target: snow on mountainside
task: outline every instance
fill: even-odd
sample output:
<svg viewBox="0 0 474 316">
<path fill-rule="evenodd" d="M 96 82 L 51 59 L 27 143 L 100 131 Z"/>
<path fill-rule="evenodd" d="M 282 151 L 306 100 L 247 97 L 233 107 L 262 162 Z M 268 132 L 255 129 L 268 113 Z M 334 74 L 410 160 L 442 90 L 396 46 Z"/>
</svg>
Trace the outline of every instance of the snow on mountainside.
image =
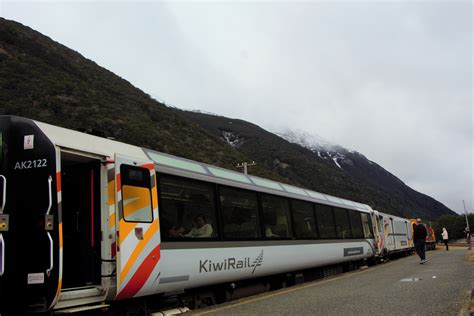
<svg viewBox="0 0 474 316">
<path fill-rule="evenodd" d="M 353 154 L 360 154 L 352 150 L 339 145 L 334 144 L 328 141 L 316 134 L 311 134 L 305 131 L 299 130 L 293 130 L 287 129 L 281 132 L 273 132 L 277 135 L 291 143 L 297 144 L 308 149 L 317 154 L 320 159 L 331 159 L 338 168 L 343 169 L 343 164 L 353 165 L 352 160 L 348 158 L 348 155 Z"/>
</svg>

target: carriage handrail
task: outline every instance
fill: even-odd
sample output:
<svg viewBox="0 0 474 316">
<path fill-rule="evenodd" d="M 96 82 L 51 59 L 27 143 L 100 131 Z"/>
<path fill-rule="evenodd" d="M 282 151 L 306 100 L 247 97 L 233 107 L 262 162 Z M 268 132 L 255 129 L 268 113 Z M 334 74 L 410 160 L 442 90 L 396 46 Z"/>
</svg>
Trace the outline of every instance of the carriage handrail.
<svg viewBox="0 0 474 316">
<path fill-rule="evenodd" d="M 48 237 L 50 242 L 50 267 L 46 271 L 47 276 L 49 277 L 51 272 L 53 268 L 53 241 L 51 236 L 49 232 L 47 232 Z"/>
<path fill-rule="evenodd" d="M 3 237 L 3 236 L 0 232 L 0 241 L 2 246 L 1 247 L 1 261 L 0 272 L 0 276 L 3 276 L 5 269 L 5 243 Z"/>
<path fill-rule="evenodd" d="M 50 243 L 50 264 L 49 269 L 46 270 L 47 277 L 48 276 L 50 276 L 50 274 L 54 266 L 53 263 L 53 240 L 49 231 L 47 231 L 47 233 Z M 50 176 L 48 177 L 49 197 L 49 203 L 46 215 L 49 215 L 52 205 L 52 177 Z"/>
<path fill-rule="evenodd" d="M 6 189 L 7 181 L 5 177 L 6 176 L 0 175 L 0 178 L 3 178 L 3 182 L 2 197 L 2 204 L 0 210 L 0 214 L 3 214 L 3 212 L 6 202 Z"/>
<path fill-rule="evenodd" d="M 51 211 L 52 203 L 52 178 L 50 175 L 48 178 L 49 195 L 49 203 L 48 208 L 46 214 L 49 215 L 50 209 Z"/>
</svg>

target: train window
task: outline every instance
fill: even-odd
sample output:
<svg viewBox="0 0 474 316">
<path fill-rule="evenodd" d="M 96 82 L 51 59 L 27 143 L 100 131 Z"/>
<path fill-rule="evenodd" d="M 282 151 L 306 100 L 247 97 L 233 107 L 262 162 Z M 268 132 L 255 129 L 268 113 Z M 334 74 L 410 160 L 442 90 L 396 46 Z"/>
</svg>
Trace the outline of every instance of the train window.
<svg viewBox="0 0 474 316">
<path fill-rule="evenodd" d="M 346 209 L 338 208 L 334 208 L 334 214 L 336 226 L 337 236 L 337 238 L 347 239 L 352 237 L 350 227 L 348 215 Z"/>
<path fill-rule="evenodd" d="M 152 160 L 158 164 L 162 164 L 186 170 L 203 174 L 206 174 L 207 172 L 203 166 L 199 163 L 191 161 L 186 159 L 174 157 L 169 155 L 156 152 L 148 150 L 146 150 L 146 153 Z"/>
<path fill-rule="evenodd" d="M 392 233 L 397 234 L 402 234 L 406 235 L 408 234 L 407 227 L 406 223 L 404 221 L 394 220 L 394 232 Z"/>
<path fill-rule="evenodd" d="M 136 222 L 147 222 L 149 223 L 153 221 L 151 188 L 150 171 L 146 168 L 127 165 L 120 165 L 121 181 L 121 188 L 123 211 L 123 217 L 125 221 Z"/>
<path fill-rule="evenodd" d="M 160 176 L 159 181 L 160 205 L 160 211 L 161 233 L 163 240 L 173 240 L 203 238 L 211 238 L 217 236 L 216 221 L 216 212 L 214 186 L 210 184 L 206 183 L 182 178 L 166 176 Z"/>
<path fill-rule="evenodd" d="M 303 189 L 293 186 L 285 184 L 281 184 L 287 192 L 303 195 L 307 196 L 308 194 Z"/>
<path fill-rule="evenodd" d="M 261 199 L 263 216 L 265 236 L 267 238 L 273 239 L 277 238 L 291 238 L 291 233 L 289 223 L 289 206 L 288 199 L 280 197 L 270 195 L 266 194 L 262 194 Z"/>
<path fill-rule="evenodd" d="M 254 239 L 259 239 L 261 236 L 260 223 L 259 219 L 257 194 L 249 191 L 227 187 L 219 187 L 222 224 L 224 238 L 229 240 Z"/>
<path fill-rule="evenodd" d="M 362 213 L 356 211 L 350 210 L 348 210 L 349 220 L 351 229 L 352 237 L 353 238 L 364 238 L 364 231 L 362 223 L 361 216 Z"/>
<path fill-rule="evenodd" d="M 325 205 L 320 204 L 316 204 L 316 221 L 320 238 L 335 238 L 336 235 L 333 212 L 332 207 Z"/>
<path fill-rule="evenodd" d="M 151 193 L 149 189 L 147 188 L 133 186 L 123 185 L 122 188 L 123 214 L 125 220 L 133 222 L 152 222 L 152 212 Z"/>
<path fill-rule="evenodd" d="M 296 238 L 317 238 L 316 223 L 314 216 L 313 206 L 312 203 L 295 200 L 291 200 L 292 211 L 294 227 Z"/>
<path fill-rule="evenodd" d="M 372 239 L 374 238 L 373 231 L 369 214 L 365 213 L 361 213 L 362 227 L 363 227 L 364 237 L 367 238 Z"/>
</svg>

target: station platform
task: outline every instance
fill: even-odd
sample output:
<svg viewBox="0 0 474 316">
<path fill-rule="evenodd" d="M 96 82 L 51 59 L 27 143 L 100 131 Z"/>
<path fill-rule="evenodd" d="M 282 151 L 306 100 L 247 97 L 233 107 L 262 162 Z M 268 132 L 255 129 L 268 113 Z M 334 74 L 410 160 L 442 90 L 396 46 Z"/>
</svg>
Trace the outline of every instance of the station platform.
<svg viewBox="0 0 474 316">
<path fill-rule="evenodd" d="M 419 258 L 415 255 L 390 261 L 379 265 L 287 288 L 250 297 L 213 307 L 191 311 L 191 315 L 454 315 L 471 316 L 474 309 L 473 291 L 474 287 L 474 253 L 463 245 L 459 246 L 453 244 L 448 252 L 444 250 L 444 245 L 438 245 L 436 250 L 427 252 L 428 263 L 420 264 Z"/>
</svg>

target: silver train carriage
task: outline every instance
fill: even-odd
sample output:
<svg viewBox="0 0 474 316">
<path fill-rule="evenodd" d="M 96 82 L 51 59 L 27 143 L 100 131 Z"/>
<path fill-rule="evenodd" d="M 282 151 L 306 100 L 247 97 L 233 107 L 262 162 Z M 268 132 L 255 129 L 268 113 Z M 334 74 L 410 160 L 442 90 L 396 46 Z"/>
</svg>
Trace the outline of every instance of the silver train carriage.
<svg viewBox="0 0 474 316">
<path fill-rule="evenodd" d="M 378 240 L 377 214 L 367 205 L 173 156 L 15 116 L 0 116 L 0 181 L 1 185 L 0 238 L 0 312 L 6 314 L 20 296 L 25 311 L 54 311 L 218 284 L 370 258 L 380 254 Z"/>
</svg>

